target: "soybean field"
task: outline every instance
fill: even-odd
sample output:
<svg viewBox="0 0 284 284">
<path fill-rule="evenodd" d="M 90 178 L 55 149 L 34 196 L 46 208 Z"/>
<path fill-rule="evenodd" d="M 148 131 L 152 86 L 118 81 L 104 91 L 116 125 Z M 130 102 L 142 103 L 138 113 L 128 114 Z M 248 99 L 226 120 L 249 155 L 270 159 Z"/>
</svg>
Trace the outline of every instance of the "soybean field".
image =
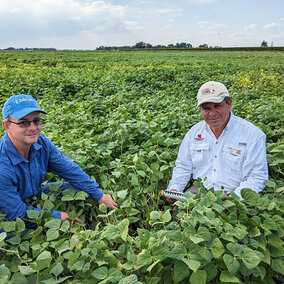
<svg viewBox="0 0 284 284">
<path fill-rule="evenodd" d="M 48 211 L 39 216 L 33 211 L 28 212 L 29 219 L 38 224 L 37 229 L 24 233 L 25 225 L 22 220 L 8 221 L 1 214 L 0 252 L 0 283 L 117 283 L 121 284 L 130 283 L 168 284 L 175 283 L 284 283 L 284 59 L 284 53 L 275 51 L 158 51 L 55 51 L 48 52 L 10 51 L 0 51 L 0 108 L 9 96 L 22 93 L 34 96 L 42 109 L 47 112 L 42 132 L 55 143 L 57 147 L 99 183 L 103 191 L 112 195 L 120 208 L 111 212 L 103 205 L 99 205 L 85 193 L 68 189 L 62 192 L 55 185 L 47 196 L 44 192 L 41 199 L 32 198 L 26 201 L 33 206 L 48 210 L 68 211 L 74 220 L 78 215 L 84 224 L 64 222 L 51 218 Z M 171 209 L 161 192 L 167 187 L 181 141 L 189 128 L 202 119 L 196 104 L 196 95 L 200 85 L 209 80 L 220 81 L 228 88 L 233 100 L 232 113 L 253 122 L 267 134 L 267 156 L 269 167 L 269 180 L 261 195 L 249 189 L 242 189 L 243 201 L 233 195 L 222 203 L 222 192 L 204 189 L 200 180 L 196 181 L 201 193 L 195 196 L 188 195 L 185 202 L 178 201 L 179 215 L 176 221 L 171 220 Z M 59 181 L 58 177 L 48 172 L 46 181 Z"/>
</svg>

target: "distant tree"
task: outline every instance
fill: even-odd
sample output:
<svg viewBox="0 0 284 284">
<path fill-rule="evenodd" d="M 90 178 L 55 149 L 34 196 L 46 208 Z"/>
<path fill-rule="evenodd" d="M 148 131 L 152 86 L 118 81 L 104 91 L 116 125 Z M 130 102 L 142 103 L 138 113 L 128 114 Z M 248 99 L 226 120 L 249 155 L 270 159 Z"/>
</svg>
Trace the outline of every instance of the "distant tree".
<svg viewBox="0 0 284 284">
<path fill-rule="evenodd" d="M 201 44 L 203 45 L 199 45 L 199 48 L 208 48 L 208 44 Z"/>
<path fill-rule="evenodd" d="M 268 47 L 268 42 L 264 40 L 263 40 L 261 44 L 261 47 Z"/>
<path fill-rule="evenodd" d="M 146 47 L 146 43 L 142 41 L 137 43 L 136 43 L 134 47 L 137 48 L 145 48 Z"/>
<path fill-rule="evenodd" d="M 159 45 L 161 44 L 157 45 L 156 44 L 155 48 L 166 48 L 166 46 L 164 45 Z"/>
<path fill-rule="evenodd" d="M 184 42 L 181 42 L 180 45 L 181 48 L 186 48 L 187 46 L 188 45 Z"/>
<path fill-rule="evenodd" d="M 168 44 L 168 46 L 166 47 L 170 48 L 174 48 L 174 44 Z"/>
</svg>

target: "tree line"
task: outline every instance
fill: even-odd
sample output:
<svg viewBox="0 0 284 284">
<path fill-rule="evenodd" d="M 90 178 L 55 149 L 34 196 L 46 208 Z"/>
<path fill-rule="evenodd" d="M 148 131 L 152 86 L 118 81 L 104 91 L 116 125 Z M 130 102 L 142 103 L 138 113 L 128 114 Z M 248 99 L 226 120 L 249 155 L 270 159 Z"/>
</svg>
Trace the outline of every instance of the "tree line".
<svg viewBox="0 0 284 284">
<path fill-rule="evenodd" d="M 192 44 L 184 42 L 174 44 L 162 45 L 152 45 L 152 44 L 141 41 L 142 42 L 137 42 L 135 45 L 131 46 L 100 46 L 95 49 L 98 50 L 112 50 L 131 49 L 150 49 L 154 48 L 158 49 L 169 48 L 192 48 Z M 207 43 L 203 45 L 198 47 L 208 47 Z"/>
</svg>

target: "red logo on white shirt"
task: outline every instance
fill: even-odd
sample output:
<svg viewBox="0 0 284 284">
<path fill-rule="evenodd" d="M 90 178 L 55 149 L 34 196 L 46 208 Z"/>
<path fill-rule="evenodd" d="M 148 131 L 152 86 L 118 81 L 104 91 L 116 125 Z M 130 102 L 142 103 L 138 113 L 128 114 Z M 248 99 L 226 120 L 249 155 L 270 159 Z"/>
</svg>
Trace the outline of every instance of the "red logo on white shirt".
<svg viewBox="0 0 284 284">
<path fill-rule="evenodd" d="M 205 140 L 204 139 L 201 134 L 198 134 L 196 138 L 194 138 L 194 140 L 199 141 Z"/>
</svg>

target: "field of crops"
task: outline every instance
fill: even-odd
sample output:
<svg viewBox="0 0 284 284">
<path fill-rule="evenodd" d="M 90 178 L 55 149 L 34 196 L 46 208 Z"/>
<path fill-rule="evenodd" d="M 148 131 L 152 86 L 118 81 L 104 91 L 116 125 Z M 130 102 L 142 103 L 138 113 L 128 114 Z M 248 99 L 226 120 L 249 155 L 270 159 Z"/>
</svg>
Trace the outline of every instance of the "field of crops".
<svg viewBox="0 0 284 284">
<path fill-rule="evenodd" d="M 54 187 L 49 195 L 43 195 L 41 200 L 27 200 L 36 207 L 68 211 L 74 219 L 77 215 L 84 221 L 84 225 L 64 223 L 51 218 L 47 211 L 41 217 L 29 211 L 29 217 L 38 224 L 38 228 L 23 235 L 25 229 L 23 221 L 18 219 L 14 222 L 1 222 L 0 245 L 0 283 L 132 283 L 194 283 L 284 283 L 284 103 L 284 52 L 133 51 L 129 52 L 16 52 L 1 51 L 0 56 L 0 107 L 11 94 L 24 93 L 35 96 L 42 108 L 48 112 L 42 132 L 54 142 L 66 155 L 77 163 L 100 184 L 105 193 L 110 193 L 119 205 L 117 211 L 108 211 L 103 205 L 99 206 L 83 192 L 76 193 L 72 190 L 61 191 Z M 170 209 L 160 191 L 165 189 L 170 178 L 180 142 L 189 128 L 201 119 L 196 103 L 196 93 L 200 86 L 208 80 L 222 81 L 226 85 L 233 98 L 233 113 L 258 125 L 267 134 L 267 152 L 270 179 L 262 195 L 258 195 L 247 189 L 243 189 L 243 202 L 234 195 L 223 203 L 220 192 L 205 191 L 198 180 L 202 193 L 194 197 L 188 195 L 187 202 L 178 202 L 180 210 L 176 223 L 171 221 Z M 59 179 L 50 173 L 46 179 L 52 181 Z"/>
</svg>

